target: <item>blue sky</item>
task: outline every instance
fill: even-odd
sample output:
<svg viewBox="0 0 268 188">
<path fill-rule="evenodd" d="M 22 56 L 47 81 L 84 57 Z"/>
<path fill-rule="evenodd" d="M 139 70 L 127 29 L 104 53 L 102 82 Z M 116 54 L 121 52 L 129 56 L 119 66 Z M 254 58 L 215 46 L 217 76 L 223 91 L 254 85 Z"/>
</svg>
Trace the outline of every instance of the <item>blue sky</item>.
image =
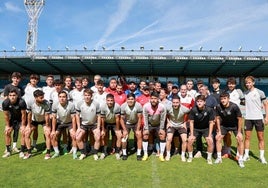
<svg viewBox="0 0 268 188">
<path fill-rule="evenodd" d="M 39 20 L 37 49 L 45 50 L 49 46 L 53 49 L 64 49 L 66 45 L 71 49 L 81 49 L 86 46 L 90 49 L 101 49 L 102 45 L 109 49 L 120 49 L 122 45 L 127 49 L 139 49 L 140 45 L 147 49 L 158 49 L 161 45 L 166 49 L 179 49 L 180 45 L 187 49 L 197 50 L 201 46 L 207 50 L 214 50 L 222 46 L 224 50 L 237 50 L 239 46 L 243 46 L 243 50 L 258 50 L 261 45 L 263 50 L 268 50 L 268 0 L 262 0 L 192 0 L 85 0 L 46 0 L 45 6 Z M 1 27 L 0 50 L 11 50 L 13 46 L 24 51 L 29 19 L 24 7 L 23 0 L 0 0 L 0 23 Z"/>
</svg>

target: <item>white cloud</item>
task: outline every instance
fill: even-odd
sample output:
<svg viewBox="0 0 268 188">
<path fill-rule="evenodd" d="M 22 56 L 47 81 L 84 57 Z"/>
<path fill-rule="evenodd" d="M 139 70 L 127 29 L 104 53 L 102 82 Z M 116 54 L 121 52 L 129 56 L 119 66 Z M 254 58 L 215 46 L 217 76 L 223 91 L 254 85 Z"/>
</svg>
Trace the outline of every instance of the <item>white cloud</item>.
<svg viewBox="0 0 268 188">
<path fill-rule="evenodd" d="M 137 0 L 120 0 L 119 5 L 118 3 L 118 8 L 115 13 L 110 16 L 109 20 L 108 25 L 103 35 L 99 41 L 96 45 L 96 49 L 100 46 L 104 44 L 105 44 L 106 39 L 117 29 L 117 27 L 125 21 L 129 14 L 136 1 Z"/>
<path fill-rule="evenodd" d="M 4 4 L 7 11 L 15 12 L 16 13 L 23 12 L 23 11 L 20 7 L 16 5 L 11 2 L 7 2 Z"/>
</svg>

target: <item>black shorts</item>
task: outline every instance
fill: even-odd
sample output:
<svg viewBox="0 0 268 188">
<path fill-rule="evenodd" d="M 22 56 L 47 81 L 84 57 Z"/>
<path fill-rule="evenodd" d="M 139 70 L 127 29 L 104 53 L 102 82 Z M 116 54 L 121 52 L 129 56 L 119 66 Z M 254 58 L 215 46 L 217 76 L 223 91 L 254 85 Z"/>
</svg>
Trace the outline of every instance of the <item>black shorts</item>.
<svg viewBox="0 0 268 188">
<path fill-rule="evenodd" d="M 205 128 L 207 129 L 194 129 L 194 135 L 195 137 L 202 136 L 205 138 L 208 137 L 209 132 L 209 128 Z"/>
<path fill-rule="evenodd" d="M 40 122 L 34 121 L 32 121 L 32 125 L 36 127 L 39 125 L 45 126 L 45 121 Z"/>
<path fill-rule="evenodd" d="M 22 123 L 16 120 L 11 120 L 9 121 L 11 128 L 12 126 L 13 130 L 18 130 L 20 128 L 21 124 Z"/>
<path fill-rule="evenodd" d="M 60 132 L 66 129 L 66 128 L 70 130 L 72 127 L 72 123 L 66 123 L 64 124 L 57 124 L 56 131 Z"/>
<path fill-rule="evenodd" d="M 86 132 L 91 131 L 92 131 L 97 128 L 97 127 L 96 123 L 95 125 L 82 125 L 84 124 L 80 125 L 80 128 L 86 131 Z"/>
<path fill-rule="evenodd" d="M 149 132 L 154 131 L 159 132 L 160 128 L 159 126 L 153 126 L 149 125 L 148 128 Z"/>
<path fill-rule="evenodd" d="M 116 124 L 114 123 L 115 124 L 111 124 L 105 123 L 105 126 L 104 126 L 107 131 L 107 132 L 111 131 L 111 135 L 113 136 L 117 135 L 115 133 Z"/>
<path fill-rule="evenodd" d="M 236 137 L 238 133 L 237 127 L 228 127 L 220 126 L 221 131 L 221 135 L 225 136 L 228 132 L 233 132 Z"/>
<path fill-rule="evenodd" d="M 246 131 L 252 131 L 254 126 L 255 126 L 255 130 L 259 132 L 263 132 L 264 130 L 264 124 L 262 119 L 260 120 L 245 120 L 244 129 Z"/>
<path fill-rule="evenodd" d="M 187 130 L 183 127 L 170 127 L 167 129 L 167 133 L 171 133 L 175 135 L 176 132 L 178 135 L 184 134 L 187 134 Z"/>
</svg>

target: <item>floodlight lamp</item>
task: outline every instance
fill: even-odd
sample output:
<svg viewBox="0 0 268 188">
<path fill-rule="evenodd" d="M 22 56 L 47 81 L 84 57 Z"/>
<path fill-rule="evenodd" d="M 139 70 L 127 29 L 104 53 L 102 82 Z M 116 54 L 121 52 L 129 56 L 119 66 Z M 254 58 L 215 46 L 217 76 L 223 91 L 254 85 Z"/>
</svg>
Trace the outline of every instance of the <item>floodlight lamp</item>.
<svg viewBox="0 0 268 188">
<path fill-rule="evenodd" d="M 159 47 L 160 50 L 164 50 L 164 47 L 162 46 Z"/>
<path fill-rule="evenodd" d="M 219 48 L 219 51 L 222 51 L 223 47 L 221 45 Z"/>
<path fill-rule="evenodd" d="M 202 51 L 203 47 L 201 46 L 200 45 L 199 50 Z"/>
<path fill-rule="evenodd" d="M 183 50 L 183 46 L 182 45 L 179 49 L 182 51 Z"/>
<path fill-rule="evenodd" d="M 14 47 L 12 47 L 13 51 L 16 51 L 16 47 L 12 46 Z"/>
<path fill-rule="evenodd" d="M 239 52 L 243 51 L 242 50 L 242 46 L 241 46 L 238 48 Z"/>
<path fill-rule="evenodd" d="M 144 46 L 142 46 L 141 45 L 140 50 L 144 50 Z"/>
<path fill-rule="evenodd" d="M 67 46 L 65 46 L 66 51 L 69 51 L 69 47 Z"/>
<path fill-rule="evenodd" d="M 262 46 L 259 47 L 259 52 L 263 51 L 262 50 Z"/>
<path fill-rule="evenodd" d="M 85 50 L 87 50 L 87 47 L 85 46 L 82 48 Z"/>
<path fill-rule="evenodd" d="M 102 47 L 102 48 L 104 52 L 106 48 L 103 46 Z"/>
<path fill-rule="evenodd" d="M 121 50 L 125 50 L 125 47 L 123 46 L 122 45 Z"/>
</svg>

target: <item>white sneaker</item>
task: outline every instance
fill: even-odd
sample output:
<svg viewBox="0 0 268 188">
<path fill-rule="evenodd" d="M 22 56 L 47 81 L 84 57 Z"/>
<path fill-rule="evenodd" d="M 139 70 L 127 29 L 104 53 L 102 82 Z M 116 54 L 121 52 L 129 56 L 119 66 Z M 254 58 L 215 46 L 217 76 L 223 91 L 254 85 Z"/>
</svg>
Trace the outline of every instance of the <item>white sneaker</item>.
<svg viewBox="0 0 268 188">
<path fill-rule="evenodd" d="M 87 157 L 86 156 L 85 154 L 81 154 L 79 158 L 79 160 L 82 160 Z"/>
<path fill-rule="evenodd" d="M 1 157 L 6 158 L 7 158 L 11 156 L 11 153 L 9 152 L 7 152 Z"/>
<path fill-rule="evenodd" d="M 47 153 L 47 155 L 46 153 L 44 159 L 47 160 L 51 158 L 51 155 Z"/>
<path fill-rule="evenodd" d="M 210 165 L 212 165 L 213 164 L 212 159 L 207 159 L 207 163 Z"/>
<path fill-rule="evenodd" d="M 191 157 L 187 159 L 187 162 L 190 163 L 192 162 L 193 158 Z"/>
<path fill-rule="evenodd" d="M 182 162 L 186 162 L 186 158 L 183 156 L 181 156 L 181 160 Z"/>
<path fill-rule="evenodd" d="M 170 161 L 170 156 L 166 156 L 165 159 L 166 161 Z"/>
<path fill-rule="evenodd" d="M 263 157 L 264 158 L 260 158 L 260 161 L 261 163 L 266 165 L 267 163 L 266 159 Z"/>
<path fill-rule="evenodd" d="M 248 155 L 244 155 L 243 157 L 243 161 L 249 161 L 250 159 L 250 157 Z"/>
<path fill-rule="evenodd" d="M 218 164 L 222 163 L 222 159 L 220 158 L 216 158 L 215 162 L 213 163 Z"/>
<path fill-rule="evenodd" d="M 94 154 L 93 157 L 95 161 L 98 160 L 98 155 L 96 154 Z"/>
<path fill-rule="evenodd" d="M 202 155 L 201 151 L 198 151 L 194 156 L 194 158 L 201 158 L 202 156 Z"/>
<path fill-rule="evenodd" d="M 54 153 L 54 154 L 51 158 L 53 159 L 59 157 L 61 155 L 58 153 Z"/>
<path fill-rule="evenodd" d="M 25 158 L 25 160 L 30 158 L 32 155 L 30 153 L 26 153 L 23 158 L 24 160 Z"/>
<path fill-rule="evenodd" d="M 243 158 L 242 160 L 238 160 L 239 167 L 244 168 L 245 167 Z"/>
<path fill-rule="evenodd" d="M 106 157 L 105 153 L 101 153 L 100 158 L 100 160 L 102 160 Z"/>
<path fill-rule="evenodd" d="M 19 158 L 23 158 L 24 157 L 24 153 L 22 152 L 19 153 Z"/>
<path fill-rule="evenodd" d="M 20 151 L 17 147 L 13 147 L 15 148 L 12 148 L 12 151 L 15 153 L 19 153 Z"/>
<path fill-rule="evenodd" d="M 120 159 L 120 155 L 121 154 L 117 153 L 114 155 L 116 156 L 116 160 L 120 160 L 121 158 Z"/>
</svg>

